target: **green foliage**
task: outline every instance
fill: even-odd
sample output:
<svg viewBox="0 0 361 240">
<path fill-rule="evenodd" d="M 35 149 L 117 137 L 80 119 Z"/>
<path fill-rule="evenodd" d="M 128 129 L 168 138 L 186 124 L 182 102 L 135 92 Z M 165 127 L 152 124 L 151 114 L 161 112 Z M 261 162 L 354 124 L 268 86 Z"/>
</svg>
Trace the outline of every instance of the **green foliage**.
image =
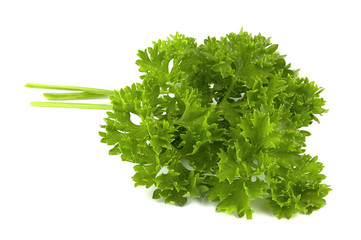
<svg viewBox="0 0 361 240">
<path fill-rule="evenodd" d="M 311 134 L 301 129 L 318 120 L 316 116 L 326 112 L 324 108 L 325 102 L 320 96 L 322 89 L 306 78 L 300 78 L 285 60 L 285 56 L 278 53 L 276 44 L 271 44 L 270 39 L 260 35 L 254 36 L 242 31 L 238 34 L 231 33 L 219 39 L 209 37 L 199 46 L 194 39 L 177 33 L 167 39 L 153 42 L 153 46 L 138 52 L 139 59 L 136 63 L 144 74 L 141 76 L 142 82 L 116 91 L 110 97 L 113 110 L 109 112 L 103 127 L 105 131 L 100 133 L 103 142 L 113 146 L 109 153 L 115 155 L 120 154 L 122 160 L 135 163 L 133 180 L 136 186 L 155 187 L 153 198 L 164 198 L 166 203 L 174 203 L 181 206 L 187 202 L 188 197 L 194 198 L 205 197 L 212 201 L 218 202 L 217 211 L 229 213 L 235 212 L 240 217 L 245 215 L 248 219 L 252 218 L 251 200 L 264 197 L 269 206 L 279 218 L 289 218 L 297 212 L 309 214 L 325 205 L 324 198 L 330 190 L 329 186 L 321 183 L 326 177 L 320 173 L 324 166 L 316 158 L 305 154 L 305 138 Z M 140 123 L 132 122 L 132 114 L 141 118 Z"/>
</svg>

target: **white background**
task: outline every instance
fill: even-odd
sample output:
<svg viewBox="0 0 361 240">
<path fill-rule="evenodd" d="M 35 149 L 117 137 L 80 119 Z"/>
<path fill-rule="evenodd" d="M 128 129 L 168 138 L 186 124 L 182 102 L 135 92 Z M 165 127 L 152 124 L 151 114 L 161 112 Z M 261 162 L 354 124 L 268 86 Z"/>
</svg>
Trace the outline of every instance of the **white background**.
<svg viewBox="0 0 361 240">
<path fill-rule="evenodd" d="M 23 1 L 9 0 L 0 2 L 0 77 L 1 90 L 0 200 L 0 240 L 19 239 L 200 239 L 328 239 L 332 238 L 360 239 L 359 225 L 360 221 L 360 101 L 360 8 L 355 1 L 171 1 Z M 261 33 L 272 38 L 272 43 L 278 43 L 280 53 L 288 55 L 287 60 L 295 68 L 301 68 L 300 76 L 307 76 L 326 89 L 323 94 L 330 111 L 311 127 L 312 136 L 308 138 L 308 153 L 318 156 L 325 166 L 324 172 L 328 177 L 325 182 L 333 187 L 325 207 L 309 216 L 300 214 L 290 220 L 279 220 L 267 211 L 257 211 L 251 221 L 215 212 L 215 204 L 192 200 L 184 207 L 176 207 L 151 199 L 151 191 L 144 188 L 134 188 L 131 178 L 133 171 L 131 164 L 120 160 L 119 156 L 107 156 L 108 146 L 101 144 L 98 132 L 106 112 L 97 110 L 51 109 L 30 107 L 28 102 L 42 100 L 41 91 L 22 87 L 27 82 L 74 85 L 112 89 L 118 89 L 139 80 L 139 73 L 135 63 L 137 50 L 150 46 L 152 40 L 163 39 L 176 31 L 197 38 L 199 43 L 208 35 L 219 37 L 230 32 L 238 32 L 241 28 L 253 34 Z"/>
</svg>

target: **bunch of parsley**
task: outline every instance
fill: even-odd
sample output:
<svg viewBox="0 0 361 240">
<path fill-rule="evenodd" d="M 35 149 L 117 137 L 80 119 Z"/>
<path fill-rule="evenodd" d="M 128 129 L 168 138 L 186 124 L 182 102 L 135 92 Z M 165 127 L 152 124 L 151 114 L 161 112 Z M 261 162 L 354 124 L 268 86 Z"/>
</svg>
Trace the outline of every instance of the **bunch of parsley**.
<svg viewBox="0 0 361 240">
<path fill-rule="evenodd" d="M 115 91 L 87 88 L 34 84 L 27 84 L 28 87 L 37 87 L 81 91 L 76 93 L 46 94 L 47 99 L 58 100 L 110 97 L 111 105 L 102 105 L 63 103 L 32 103 L 36 106 L 110 109 L 105 120 L 104 131 L 100 133 L 103 143 L 113 146 L 109 153 L 113 155 L 121 155 L 122 160 L 135 163 L 133 180 L 136 186 L 155 187 L 153 199 L 164 198 L 166 203 L 173 203 L 181 206 L 186 204 L 188 198 L 207 198 L 211 201 L 218 202 L 217 211 L 229 213 L 235 212 L 240 217 L 246 215 L 247 219 L 252 218 L 251 201 L 257 198 L 265 198 L 274 214 L 281 218 L 289 218 L 297 212 L 309 214 L 325 205 L 324 198 L 330 190 L 328 185 L 321 183 L 326 177 L 320 173 L 324 167 L 315 157 L 305 154 L 305 138 L 311 134 L 301 129 L 318 120 L 316 116 L 326 112 L 324 108 L 325 100 L 320 97 L 322 89 L 306 78 L 300 78 L 297 71 L 291 69 L 284 56 L 277 52 L 278 45 L 270 43 L 270 39 L 259 35 L 253 36 L 242 30 L 239 34 L 231 33 L 219 39 L 209 37 L 199 46 L 194 39 L 177 33 L 167 39 L 153 42 L 153 46 L 138 52 L 139 59 L 136 63 L 142 73 L 142 83 L 135 83 L 128 87 Z M 134 123 L 130 117 L 135 114 L 141 119 L 140 123 Z"/>
</svg>

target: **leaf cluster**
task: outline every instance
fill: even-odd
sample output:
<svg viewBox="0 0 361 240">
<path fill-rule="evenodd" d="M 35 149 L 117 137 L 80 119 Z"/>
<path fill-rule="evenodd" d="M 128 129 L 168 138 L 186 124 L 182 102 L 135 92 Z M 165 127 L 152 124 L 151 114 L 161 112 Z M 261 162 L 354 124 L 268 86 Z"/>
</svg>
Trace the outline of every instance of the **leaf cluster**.
<svg viewBox="0 0 361 240">
<path fill-rule="evenodd" d="M 285 57 L 277 51 L 278 45 L 270 43 L 270 39 L 260 35 L 253 36 L 242 30 L 239 34 L 231 33 L 219 39 L 208 37 L 203 44 L 197 44 L 195 39 L 179 34 L 172 35 L 167 39 L 153 42 L 153 46 L 138 52 L 139 59 L 136 63 L 142 73 L 142 82 L 114 91 L 114 95 L 110 97 L 113 111 L 109 111 L 103 127 L 105 131 L 100 133 L 103 142 L 111 146 L 110 155 L 121 155 L 122 160 L 134 163 L 135 174 L 133 178 L 136 186 L 154 187 L 153 198 L 157 199 L 162 198 L 167 203 L 173 203 L 181 206 L 186 204 L 188 198 L 205 198 L 218 203 L 216 210 L 228 213 L 234 212 L 240 217 L 252 218 L 251 201 L 257 198 L 264 198 L 279 218 L 289 218 L 296 213 L 309 214 L 325 205 L 324 198 L 330 190 L 329 186 L 321 182 L 326 178 L 321 173 L 323 166 L 316 158 L 305 153 L 305 139 L 311 134 L 303 129 L 318 119 L 316 116 L 326 112 L 324 99 L 319 96 L 323 89 L 307 79 L 299 77 L 297 70 L 292 70 L 290 64 L 286 64 Z M 134 114 L 139 117 L 140 123 L 133 120 Z"/>
</svg>

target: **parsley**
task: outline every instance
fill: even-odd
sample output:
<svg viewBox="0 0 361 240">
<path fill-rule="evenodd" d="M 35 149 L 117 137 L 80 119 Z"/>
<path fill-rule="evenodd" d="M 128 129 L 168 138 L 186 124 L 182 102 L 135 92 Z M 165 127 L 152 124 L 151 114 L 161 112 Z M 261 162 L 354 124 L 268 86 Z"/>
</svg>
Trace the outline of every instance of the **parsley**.
<svg viewBox="0 0 361 240">
<path fill-rule="evenodd" d="M 177 33 L 167 39 L 153 42 L 153 46 L 138 52 L 139 59 L 136 63 L 142 73 L 142 83 L 136 83 L 122 89 L 113 91 L 90 88 L 36 84 L 26 84 L 27 87 L 76 91 L 68 93 L 45 93 L 45 97 L 50 100 L 84 99 L 109 97 L 112 104 L 89 104 L 54 102 L 33 102 L 32 106 L 86 108 L 110 110 L 100 133 L 102 142 L 112 146 L 109 153 L 113 155 L 121 155 L 122 160 L 134 163 L 135 174 L 133 178 L 136 186 L 155 187 L 153 199 L 164 198 L 166 203 L 173 203 L 181 206 L 186 204 L 188 198 L 207 198 L 211 201 L 218 202 L 217 211 L 229 213 L 235 212 L 239 217 L 246 215 L 247 219 L 252 219 L 251 201 L 257 198 L 266 198 L 268 205 L 279 218 L 289 218 L 296 213 L 309 214 L 325 205 L 324 198 L 330 190 L 328 185 L 321 183 L 326 177 L 321 173 L 323 166 L 316 158 L 305 153 L 305 138 L 311 134 L 303 129 L 319 119 L 315 116 L 327 112 L 323 107 L 326 101 L 319 96 L 323 89 L 306 78 L 302 78 L 285 62 L 285 56 L 277 52 L 278 45 L 270 43 L 270 39 L 259 35 L 253 36 L 242 30 L 239 34 L 231 33 L 219 39 L 209 37 L 199 46 L 194 39 Z M 140 123 L 133 123 L 131 115 L 136 115 L 141 119 Z"/>
</svg>

